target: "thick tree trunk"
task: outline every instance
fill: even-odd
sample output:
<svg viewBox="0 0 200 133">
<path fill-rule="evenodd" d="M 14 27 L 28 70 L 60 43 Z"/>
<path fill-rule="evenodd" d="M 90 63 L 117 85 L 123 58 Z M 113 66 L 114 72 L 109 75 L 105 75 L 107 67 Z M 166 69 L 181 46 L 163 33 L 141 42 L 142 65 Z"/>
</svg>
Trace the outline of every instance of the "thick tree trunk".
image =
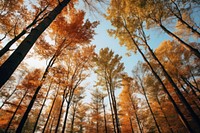
<svg viewBox="0 0 200 133">
<path fill-rule="evenodd" d="M 0 88 L 3 86 L 10 77 L 15 70 L 25 57 L 29 51 L 32 47 L 33 45 L 39 37 L 45 30 L 53 21 L 56 17 L 63 9 L 66 5 L 67 6 L 70 1 L 71 0 L 64 0 L 58 4 L 57 7 L 54 8 L 54 10 L 52 10 L 46 18 L 33 29 L 31 31 L 29 35 L 23 40 L 19 46 L 5 62 L 1 65 L 0 70 Z"/>
<path fill-rule="evenodd" d="M 160 83 L 162 86 L 164 91 L 167 95 L 169 99 L 172 103 L 176 111 L 179 115 L 181 117 L 179 117 L 182 121 L 185 126 L 188 130 L 190 132 L 194 132 L 190 125 L 189 124 L 187 120 L 183 114 L 174 100 L 171 95 L 168 91 L 161 79 L 158 75 L 154 70 L 150 63 L 147 59 L 144 54 L 139 47 L 133 38 L 131 33 L 130 32 L 127 28 L 125 24 L 124 26 L 125 30 L 127 31 L 131 38 L 133 42 L 133 43 L 139 52 L 142 56 L 142 57 L 144 60 L 148 65 L 153 74 Z"/>
<path fill-rule="evenodd" d="M 48 6 L 46 6 L 43 10 L 39 11 L 41 12 L 37 14 L 35 18 L 32 22 L 33 23 L 31 23 L 23 30 L 16 36 L 5 45 L 0 51 L 0 59 L 8 50 L 9 52 L 9 48 L 19 39 L 28 32 L 26 31 L 28 30 L 33 26 L 39 21 L 42 19 L 43 19 L 43 17 L 39 19 L 40 15 L 46 10 Z"/>
</svg>

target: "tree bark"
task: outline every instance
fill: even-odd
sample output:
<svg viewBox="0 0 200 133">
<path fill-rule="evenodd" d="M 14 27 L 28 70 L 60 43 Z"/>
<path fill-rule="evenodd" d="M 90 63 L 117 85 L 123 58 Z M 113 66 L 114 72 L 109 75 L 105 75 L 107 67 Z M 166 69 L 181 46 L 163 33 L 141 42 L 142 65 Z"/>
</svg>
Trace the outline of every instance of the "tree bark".
<svg viewBox="0 0 200 133">
<path fill-rule="evenodd" d="M 66 5 L 67 6 L 70 1 L 71 0 L 64 0 L 58 4 L 49 14 L 45 19 L 38 24 L 35 28 L 31 30 L 30 34 L 24 39 L 18 47 L 6 61 L 1 65 L 0 70 L 0 88 L 5 84 L 15 70 L 25 57 L 36 41 L 39 37 L 45 30 L 53 21 L 56 17 L 63 9 Z"/>
</svg>

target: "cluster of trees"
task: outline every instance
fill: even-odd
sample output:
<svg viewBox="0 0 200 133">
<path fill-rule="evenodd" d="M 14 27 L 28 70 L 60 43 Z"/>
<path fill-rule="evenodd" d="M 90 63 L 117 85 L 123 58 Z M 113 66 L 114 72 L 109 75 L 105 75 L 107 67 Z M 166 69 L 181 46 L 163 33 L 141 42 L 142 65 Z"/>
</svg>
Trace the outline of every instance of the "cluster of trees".
<svg viewBox="0 0 200 133">
<path fill-rule="evenodd" d="M 124 72 L 125 66 L 121 61 L 122 57 L 116 54 L 108 48 L 102 48 L 99 53 L 95 53 L 95 45 L 90 44 L 95 34 L 95 29 L 99 23 L 98 21 L 92 22 L 85 18 L 85 12 L 77 9 L 77 4 L 82 1 L 73 0 L 39 0 L 35 3 L 31 1 L 25 1 L 8 0 L 0 2 L 0 32 L 1 36 L 0 65 L 0 132 L 63 132 L 107 133 L 160 132 L 200 132 L 200 49 L 198 40 L 200 36 L 200 30 L 197 15 L 200 10 L 200 2 L 196 0 L 121 0 L 110 0 L 105 18 L 110 21 L 113 26 L 108 32 L 119 39 L 121 45 L 125 45 L 129 53 L 140 53 L 145 62 L 140 61 L 133 69 L 132 74 L 128 74 Z M 149 43 L 152 35 L 150 30 L 160 29 L 173 39 L 169 40 L 165 40 L 153 51 Z M 45 60 L 47 65 L 43 68 L 32 69 L 24 62 L 31 56 Z M 97 77 L 94 87 L 89 90 L 84 83 L 90 76 L 92 70 Z M 83 2 L 88 5 L 91 9 L 98 9 L 94 4 L 106 1 L 100 0 L 93 1 L 85 0 Z M 89 101 L 85 102 L 88 97 L 89 92 L 92 98 Z M 28 51 L 33 47 L 32 52 Z"/>
</svg>

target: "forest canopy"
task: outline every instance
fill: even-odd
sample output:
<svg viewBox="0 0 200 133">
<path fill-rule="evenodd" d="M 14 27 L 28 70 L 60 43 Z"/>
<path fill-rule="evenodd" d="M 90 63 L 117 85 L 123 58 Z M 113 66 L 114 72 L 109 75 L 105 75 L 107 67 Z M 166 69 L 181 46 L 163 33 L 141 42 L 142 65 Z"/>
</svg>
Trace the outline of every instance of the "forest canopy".
<svg viewBox="0 0 200 133">
<path fill-rule="evenodd" d="M 186 133 L 196 133 L 200 132 L 200 25 L 200 2 L 197 0 L 0 0 L 0 132 L 10 133 L 15 132 L 26 133 L 34 132 L 89 133 L 132 133 L 136 132 L 141 133 L 153 132 L 157 133 L 173 133 L 177 132 Z M 108 44 L 102 44 L 102 42 L 110 42 L 121 49 L 113 48 Z M 133 58 L 123 55 L 121 50 L 122 46 L 126 48 L 126 54 Z M 108 34 L 100 35 L 104 32 L 99 32 L 98 25 L 102 30 L 106 30 Z M 98 35 L 104 37 L 100 40 L 96 40 Z M 130 72 L 125 68 L 132 68 Z M 111 24 L 109 27 L 105 22 Z M 138 61 L 135 65 L 134 60 Z M 117 44 L 114 40 L 118 40 Z M 161 42 L 157 43 L 159 39 Z"/>
</svg>

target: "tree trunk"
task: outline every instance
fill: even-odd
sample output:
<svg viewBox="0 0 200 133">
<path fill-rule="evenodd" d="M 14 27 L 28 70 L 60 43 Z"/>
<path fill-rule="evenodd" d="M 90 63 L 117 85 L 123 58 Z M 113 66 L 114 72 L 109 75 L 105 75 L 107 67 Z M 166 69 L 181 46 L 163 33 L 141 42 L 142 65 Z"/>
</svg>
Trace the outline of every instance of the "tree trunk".
<svg viewBox="0 0 200 133">
<path fill-rule="evenodd" d="M 149 102 L 147 97 L 145 89 L 140 78 L 141 77 L 138 77 L 142 90 L 145 97 L 146 102 L 149 108 L 151 114 L 155 123 L 157 129 L 159 133 L 161 133 L 161 131 L 157 121 L 154 114 Z"/>
<path fill-rule="evenodd" d="M 159 23 L 159 25 L 163 30 L 164 31 L 170 36 L 173 38 L 175 38 L 181 45 L 182 43 L 184 47 L 190 51 L 199 58 L 200 58 L 200 51 L 199 53 L 198 49 L 196 49 L 191 46 L 185 42 L 180 38 L 170 31 L 163 25 L 161 24 L 163 23 Z"/>
<path fill-rule="evenodd" d="M 56 99 L 60 88 L 60 85 L 58 85 L 58 88 L 55 96 L 50 110 L 46 121 L 44 126 L 43 129 L 42 133 L 44 133 L 47 125 L 49 121 L 51 114 L 52 110 L 53 110 Z"/>
<path fill-rule="evenodd" d="M 173 128 L 171 127 L 166 115 L 163 108 L 162 107 L 161 103 L 157 95 L 156 98 L 156 99 L 159 105 L 162 112 L 164 116 L 164 118 L 171 133 L 173 133 Z"/>
<path fill-rule="evenodd" d="M 67 103 L 65 115 L 64 121 L 63 125 L 62 132 L 63 133 L 65 132 L 66 124 L 69 111 L 69 110 L 73 96 L 74 96 L 74 92 L 76 88 L 76 87 L 73 88 L 69 88 L 69 95 L 67 100 L 67 96 L 66 99 Z"/>
<path fill-rule="evenodd" d="M 76 108 L 74 108 L 72 117 L 71 124 L 70 133 L 73 133 L 74 131 L 73 132 L 74 128 L 74 124 L 76 112 Z"/>
<path fill-rule="evenodd" d="M 131 118 L 130 116 L 129 119 L 131 128 L 131 132 L 134 133 L 134 131 Z"/>
<path fill-rule="evenodd" d="M 136 111 L 136 106 L 135 108 L 134 102 L 130 93 L 130 87 L 128 88 L 129 90 L 129 94 L 128 94 L 131 101 L 131 104 L 133 108 L 135 117 L 136 117 L 137 124 L 140 131 L 140 133 L 143 133 L 142 129 L 139 118 Z"/>
<path fill-rule="evenodd" d="M 193 119 L 196 123 L 199 127 L 200 125 L 200 120 L 198 116 L 194 111 L 183 95 L 179 89 L 176 84 L 168 73 L 165 69 L 164 67 L 158 59 L 147 43 L 146 39 L 145 41 L 145 44 L 153 57 L 158 63 L 164 73 L 165 76 L 172 86 L 173 86 L 174 90 L 181 101 L 185 106 L 190 113 Z"/>
<path fill-rule="evenodd" d="M 154 70 L 150 63 L 147 59 L 144 54 L 139 47 L 136 42 L 133 38 L 131 33 L 130 32 L 127 28 L 125 24 L 124 27 L 126 31 L 127 31 L 130 36 L 131 40 L 132 38 L 133 43 L 139 52 L 142 56 L 142 57 L 144 60 L 148 65 L 153 74 L 160 83 L 162 86 L 164 91 L 167 95 L 169 99 L 172 103 L 176 111 L 179 115 L 181 117 L 179 117 L 185 126 L 188 130 L 188 131 L 193 132 L 194 132 L 190 125 L 189 124 L 187 120 L 181 111 L 176 103 L 173 99 L 172 97 L 165 86 L 161 79 L 158 75 Z"/>
<path fill-rule="evenodd" d="M 104 102 L 104 98 L 102 98 L 102 102 L 104 114 L 104 122 L 105 132 L 108 133 L 107 126 L 106 113 Z"/>
<path fill-rule="evenodd" d="M 14 118 L 19 108 L 25 97 L 28 92 L 28 89 L 27 89 L 24 94 L 17 107 L 15 110 L 15 111 L 12 116 L 5 130 L 5 133 L 7 133 L 9 128 L 12 123 L 12 121 Z"/>
<path fill-rule="evenodd" d="M 120 127 L 118 115 L 117 110 L 117 106 L 115 97 L 114 92 L 114 90 L 110 90 L 111 92 L 111 96 L 113 103 L 112 101 L 113 105 L 113 109 L 115 118 L 116 127 L 117 131 L 117 133 L 120 133 L 121 132 Z"/>
<path fill-rule="evenodd" d="M 191 32 L 195 34 L 199 37 L 200 37 L 200 33 L 195 29 L 194 30 L 193 26 L 190 26 L 187 22 L 183 20 L 181 12 L 178 6 L 175 2 L 176 1 L 171 0 L 171 1 L 175 6 L 179 14 L 178 16 L 174 11 L 172 11 L 174 10 L 169 7 L 168 8 L 171 13 L 183 24 L 189 29 L 191 30 Z"/>
<path fill-rule="evenodd" d="M 15 88 L 12 92 L 5 100 L 0 107 L 1 110 L 2 108 L 5 104 L 16 91 L 17 90 L 16 87 Z"/>
<path fill-rule="evenodd" d="M 25 123 L 27 118 L 28 118 L 28 115 L 32 108 L 35 101 L 40 90 L 42 86 L 42 83 L 37 87 L 37 88 L 33 96 L 33 97 L 30 102 L 26 110 L 26 111 L 23 116 L 17 129 L 18 132 L 21 132 L 23 127 Z M 45 80 L 48 73 L 49 68 L 52 67 L 55 61 L 57 56 L 56 55 L 55 53 L 52 58 L 50 60 L 41 79 L 41 82 L 43 82 Z"/>
<path fill-rule="evenodd" d="M 59 117 L 58 118 L 56 127 L 55 132 L 55 133 L 60 132 L 58 130 L 59 126 L 62 113 L 62 109 L 64 104 L 65 99 L 65 95 L 69 95 L 67 94 L 69 93 L 65 94 L 66 90 L 66 88 L 63 93 L 63 97 L 62 102 L 59 113 Z"/>
<path fill-rule="evenodd" d="M 114 130 L 114 133 L 116 133 L 115 119 L 113 113 L 113 109 L 111 97 L 110 91 L 107 85 L 108 98 L 109 96 L 109 102 L 111 110 L 112 121 Z"/>
<path fill-rule="evenodd" d="M 41 108 L 36 120 L 34 127 L 33 132 L 35 132 L 39 119 L 41 114 L 46 102 L 48 96 L 51 88 L 52 82 L 51 82 L 48 89 L 44 100 Z"/>
<path fill-rule="evenodd" d="M 53 21 L 56 17 L 63 9 L 66 5 L 67 6 L 70 1 L 71 0 L 64 0 L 58 4 L 57 7 L 54 8 L 54 10 L 52 10 L 46 18 L 33 29 L 32 29 L 30 33 L 21 43 L 18 47 L 6 61 L 1 65 L 0 70 L 0 88 L 3 86 L 10 77 L 15 70 L 25 57 L 29 51 L 32 47 L 35 42 L 38 38 L 45 30 Z"/>
</svg>

